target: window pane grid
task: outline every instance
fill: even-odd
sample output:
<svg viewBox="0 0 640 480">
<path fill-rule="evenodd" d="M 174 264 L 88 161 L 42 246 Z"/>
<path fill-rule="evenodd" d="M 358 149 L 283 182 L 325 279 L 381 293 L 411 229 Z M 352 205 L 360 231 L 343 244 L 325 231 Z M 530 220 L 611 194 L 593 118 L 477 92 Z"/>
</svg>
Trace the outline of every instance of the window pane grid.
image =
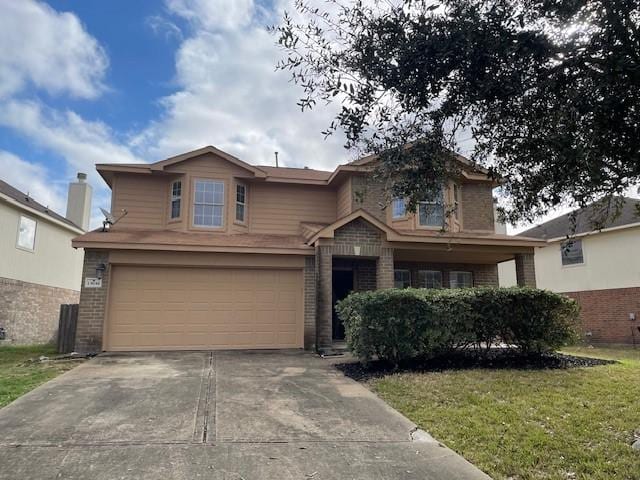
<svg viewBox="0 0 640 480">
<path fill-rule="evenodd" d="M 236 221 L 243 222 L 245 221 L 245 214 L 246 206 L 245 208 L 246 202 L 245 204 L 246 198 L 246 186 L 238 184 L 236 187 Z"/>
<path fill-rule="evenodd" d="M 464 271 L 451 271 L 449 274 L 449 284 L 450 288 L 468 288 L 473 287 L 473 277 L 472 272 Z"/>
<path fill-rule="evenodd" d="M 579 239 L 575 240 L 571 240 L 561 243 L 561 255 L 562 265 L 571 265 L 580 264 L 584 263 L 583 251 L 582 246 L 582 241 Z"/>
<path fill-rule="evenodd" d="M 418 209 L 419 224 L 422 226 L 427 226 L 442 227 L 444 224 L 444 210 L 443 191 L 441 188 L 435 199 L 427 200 L 418 203 Z"/>
<path fill-rule="evenodd" d="M 172 183 L 171 190 L 171 218 L 174 219 L 180 217 L 181 205 L 181 181 L 176 181 Z"/>
<path fill-rule="evenodd" d="M 199 226 L 219 227 L 223 225 L 224 193 L 224 183 L 215 181 L 204 181 L 200 180 L 195 182 L 194 222 L 194 225 Z"/>
<path fill-rule="evenodd" d="M 401 218 L 405 216 L 405 202 L 403 198 L 395 198 L 392 202 L 392 212 L 393 218 Z"/>
<path fill-rule="evenodd" d="M 394 288 L 407 288 L 411 286 L 410 271 L 406 270 L 396 269 L 394 272 Z"/>
<path fill-rule="evenodd" d="M 424 288 L 431 289 L 442 288 L 442 271 L 426 270 L 420 270 L 418 273 L 419 287 Z"/>
</svg>

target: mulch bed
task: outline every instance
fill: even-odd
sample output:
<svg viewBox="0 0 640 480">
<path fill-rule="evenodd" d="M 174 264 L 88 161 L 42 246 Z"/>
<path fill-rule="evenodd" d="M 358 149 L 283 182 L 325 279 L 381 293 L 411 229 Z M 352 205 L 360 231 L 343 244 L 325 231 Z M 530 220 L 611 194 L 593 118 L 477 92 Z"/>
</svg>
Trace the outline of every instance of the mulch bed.
<svg viewBox="0 0 640 480">
<path fill-rule="evenodd" d="M 447 370 L 486 369 L 512 369 L 529 370 L 564 369 L 605 365 L 619 363 L 615 361 L 553 353 L 538 355 L 520 355 L 511 350 L 501 349 L 495 349 L 485 356 L 479 354 L 475 352 L 458 352 L 428 359 L 415 359 L 402 363 L 396 368 L 386 362 L 378 361 L 371 361 L 367 365 L 356 362 L 341 363 L 334 365 L 347 376 L 359 381 L 363 381 L 384 376 L 392 373 L 411 372 L 439 372 Z"/>
</svg>

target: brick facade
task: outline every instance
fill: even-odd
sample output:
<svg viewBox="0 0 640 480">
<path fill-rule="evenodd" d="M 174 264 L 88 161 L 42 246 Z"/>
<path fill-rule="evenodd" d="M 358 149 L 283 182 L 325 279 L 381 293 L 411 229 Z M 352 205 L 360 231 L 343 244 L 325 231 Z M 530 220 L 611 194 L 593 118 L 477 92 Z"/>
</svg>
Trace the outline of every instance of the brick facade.
<svg viewBox="0 0 640 480">
<path fill-rule="evenodd" d="M 80 294 L 80 300 L 76 338 L 76 351 L 84 353 L 102 351 L 103 330 L 105 317 L 105 310 L 109 283 L 110 269 L 108 265 L 109 255 L 107 251 L 86 249 L 84 258 L 83 275 L 83 282 Z M 84 277 L 96 277 L 96 267 L 100 264 L 105 264 L 107 268 L 103 275 L 101 288 L 84 288 Z"/>
<path fill-rule="evenodd" d="M 515 257 L 516 278 L 518 286 L 536 287 L 535 266 L 533 253 L 529 254 L 516 254 Z"/>
<path fill-rule="evenodd" d="M 316 347 L 316 282 L 315 257 L 305 257 L 304 278 L 304 347 L 308 350 L 314 350 Z"/>
<path fill-rule="evenodd" d="M 386 222 L 386 211 L 381 204 L 386 204 L 384 187 L 380 182 L 376 182 L 370 175 L 354 175 L 352 178 L 352 202 L 353 210 L 363 209 L 381 221 Z"/>
<path fill-rule="evenodd" d="M 466 231 L 470 230 L 487 231 L 494 232 L 494 217 L 492 187 L 489 183 L 465 183 L 461 189 L 461 200 L 463 229 Z"/>
<path fill-rule="evenodd" d="M 482 286 L 498 287 L 498 270 L 496 264 L 463 264 L 447 263 L 425 262 L 395 262 L 395 268 L 409 270 L 411 275 L 411 285 L 415 287 L 419 287 L 418 270 L 436 270 L 442 272 L 443 288 L 449 288 L 449 272 L 454 271 L 468 271 L 472 272 L 473 280 L 473 285 L 477 287 Z"/>
<path fill-rule="evenodd" d="M 588 291 L 570 292 L 564 294 L 573 298 L 580 304 L 581 310 L 580 315 L 582 331 L 586 342 L 597 344 L 640 344 L 640 287 L 626 288 Z M 635 314 L 635 320 L 629 320 L 629 313 Z"/>
<path fill-rule="evenodd" d="M 1 344 L 27 344 L 48 343 L 56 340 L 57 334 L 60 308 L 60 304 L 77 304 L 81 293 L 77 291 L 5 278 L 0 278 L 0 327 L 5 328 L 6 338 Z"/>
</svg>

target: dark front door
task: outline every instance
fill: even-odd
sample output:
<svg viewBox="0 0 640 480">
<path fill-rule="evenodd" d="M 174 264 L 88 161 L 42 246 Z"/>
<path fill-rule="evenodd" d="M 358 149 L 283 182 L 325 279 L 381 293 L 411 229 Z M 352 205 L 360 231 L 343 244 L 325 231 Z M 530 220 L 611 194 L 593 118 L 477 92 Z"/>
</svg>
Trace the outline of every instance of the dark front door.
<svg viewBox="0 0 640 480">
<path fill-rule="evenodd" d="M 333 320 L 332 324 L 333 340 L 343 340 L 345 337 L 345 331 L 343 323 L 338 317 L 335 310 L 335 303 L 344 298 L 352 291 L 354 286 L 353 281 L 353 270 L 334 270 L 332 275 L 333 291 Z"/>
</svg>

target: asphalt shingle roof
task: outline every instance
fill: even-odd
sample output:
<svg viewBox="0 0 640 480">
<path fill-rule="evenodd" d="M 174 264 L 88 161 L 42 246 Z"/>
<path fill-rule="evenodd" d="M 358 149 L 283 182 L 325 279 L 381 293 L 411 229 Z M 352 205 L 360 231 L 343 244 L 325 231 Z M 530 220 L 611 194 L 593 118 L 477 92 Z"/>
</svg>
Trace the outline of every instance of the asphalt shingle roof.
<svg viewBox="0 0 640 480">
<path fill-rule="evenodd" d="M 37 211 L 54 219 L 74 227 L 77 228 L 81 228 L 63 216 L 58 214 L 47 207 L 39 203 L 29 196 L 2 180 L 0 180 L 0 192 L 21 204 Z"/>
<path fill-rule="evenodd" d="M 576 210 L 576 226 L 575 231 L 572 231 L 573 224 L 570 216 L 572 212 L 565 214 L 521 233 L 517 236 L 533 238 L 550 239 L 564 237 L 568 235 L 587 233 L 594 231 L 592 218 L 597 215 L 597 208 L 593 203 L 583 208 Z M 640 223 L 640 216 L 638 215 L 640 206 L 640 199 L 636 199 L 628 197 L 624 197 L 624 203 L 619 216 L 612 220 L 610 218 L 602 228 L 607 228 L 618 227 L 635 223 Z"/>
</svg>

